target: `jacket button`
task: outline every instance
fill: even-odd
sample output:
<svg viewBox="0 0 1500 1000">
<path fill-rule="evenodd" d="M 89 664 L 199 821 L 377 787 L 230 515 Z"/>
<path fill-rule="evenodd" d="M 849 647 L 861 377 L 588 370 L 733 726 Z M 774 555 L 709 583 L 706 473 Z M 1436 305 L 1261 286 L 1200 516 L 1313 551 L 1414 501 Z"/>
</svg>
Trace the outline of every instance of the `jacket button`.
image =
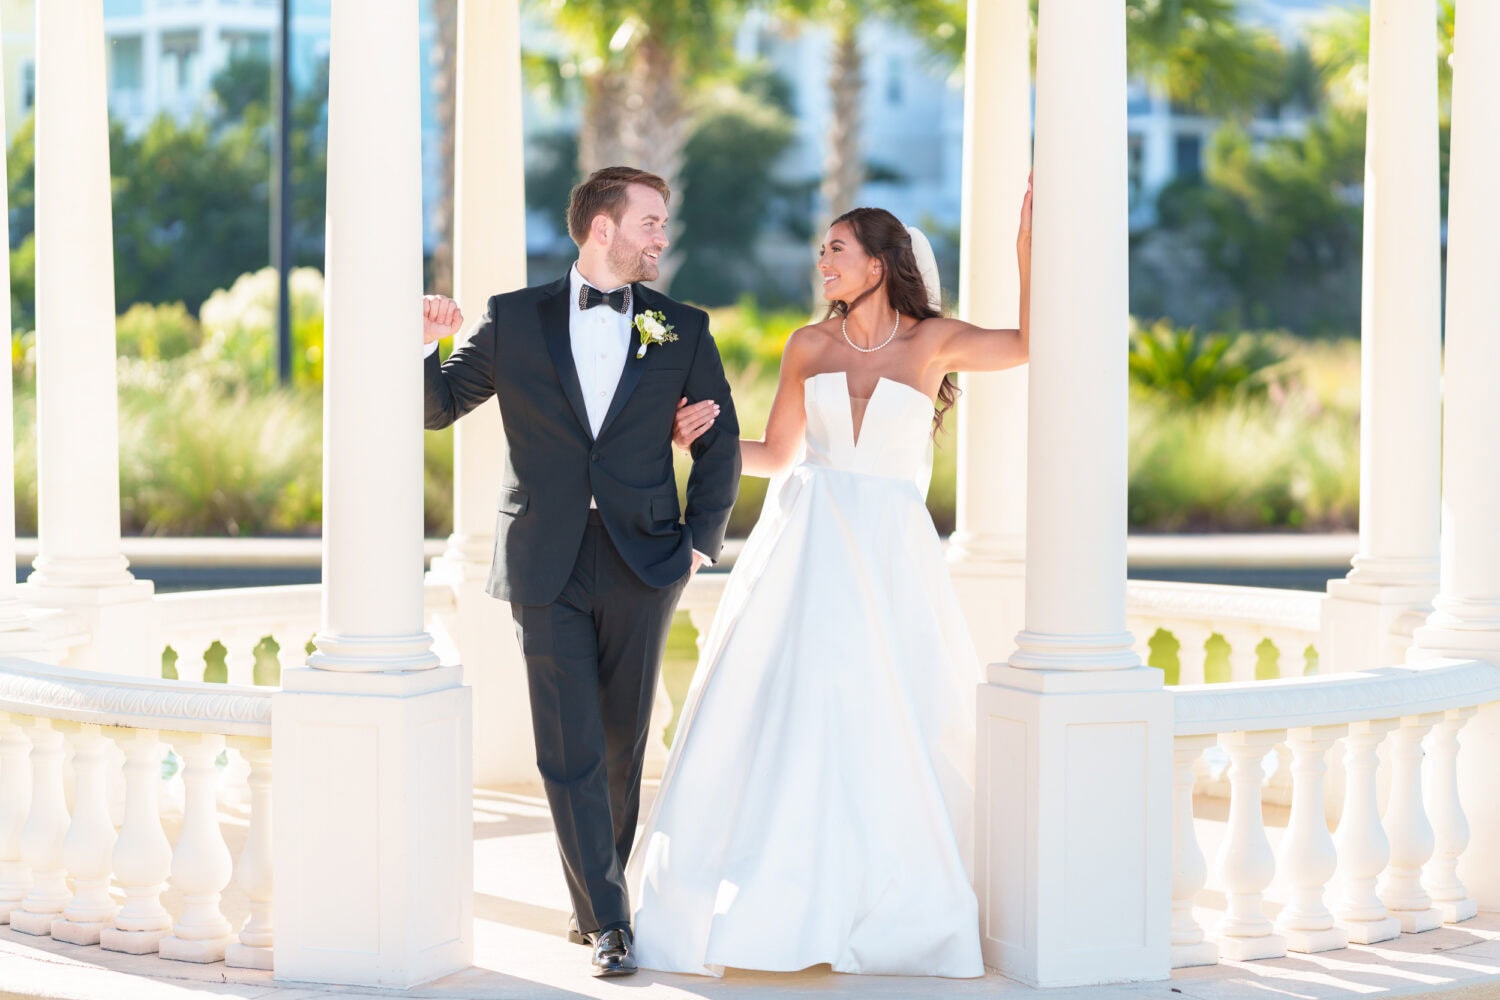
<svg viewBox="0 0 1500 1000">
<path fill-rule="evenodd" d="M 595 462 L 599 461 L 599 453 L 595 452 L 591 454 L 591 460 Z"/>
</svg>

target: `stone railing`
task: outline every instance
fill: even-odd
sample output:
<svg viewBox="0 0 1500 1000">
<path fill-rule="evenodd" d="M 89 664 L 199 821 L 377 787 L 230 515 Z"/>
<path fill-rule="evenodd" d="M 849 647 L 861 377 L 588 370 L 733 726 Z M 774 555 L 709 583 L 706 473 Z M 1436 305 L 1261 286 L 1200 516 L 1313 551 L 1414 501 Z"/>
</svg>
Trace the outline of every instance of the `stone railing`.
<svg viewBox="0 0 1500 1000">
<path fill-rule="evenodd" d="M 268 689 L 181 681 L 129 679 L 12 659 L 0 661 L 0 921 L 23 933 L 133 954 L 159 953 L 165 959 L 265 969 L 272 968 L 271 693 Z M 248 770 L 249 798 L 243 844 L 235 860 L 219 823 L 220 770 L 230 754 L 242 759 Z M 248 918 L 237 932 L 221 904 L 232 877 L 248 903 Z M 175 804 L 165 772 L 180 769 L 181 806 Z M 63 765 L 71 755 L 71 809 Z M 170 878 L 172 909 L 162 900 Z M 111 888 L 124 896 L 118 905 Z"/>
<path fill-rule="evenodd" d="M 281 668 L 300 664 L 311 650 L 311 640 L 320 623 L 322 587 L 318 584 L 197 591 L 158 595 L 153 599 L 154 633 L 152 648 L 161 652 L 163 677 L 245 685 L 278 685 Z M 444 583 L 428 583 L 425 589 L 425 609 L 428 622 L 436 611 L 450 608 L 454 599 L 452 588 Z"/>
<path fill-rule="evenodd" d="M 1500 669 L 1478 661 L 1435 661 L 1429 665 L 1380 668 L 1362 672 L 1253 683 L 1179 686 L 1175 691 L 1174 828 L 1172 955 L 1174 967 L 1325 951 L 1356 943 L 1371 943 L 1471 918 L 1478 908 L 1455 873 L 1469 836 L 1458 795 L 1457 764 L 1460 730 L 1480 705 L 1500 699 Z M 1228 757 L 1229 802 L 1227 826 L 1215 863 L 1216 879 L 1228 907 L 1211 937 L 1196 921 L 1192 905 L 1209 876 L 1194 824 L 1195 770 L 1205 751 L 1216 744 Z M 1284 745 L 1291 759 L 1291 811 L 1278 853 L 1273 853 L 1262 814 L 1263 760 Z M 1328 830 L 1327 755 L 1337 745 L 1342 759 L 1342 804 L 1335 835 Z M 1389 791 L 1383 820 L 1377 809 L 1377 748 L 1387 743 Z M 1264 909 L 1264 895 L 1274 880 L 1285 889 L 1286 902 L 1273 922 Z"/>
<path fill-rule="evenodd" d="M 1244 681 L 1294 677 L 1316 672 L 1320 616 L 1323 597 L 1322 593 L 1262 588 L 1138 581 L 1130 581 L 1127 588 L 1128 626 L 1136 638 L 1141 660 L 1166 670 L 1168 683 L 1194 684 L 1217 681 Z"/>
</svg>

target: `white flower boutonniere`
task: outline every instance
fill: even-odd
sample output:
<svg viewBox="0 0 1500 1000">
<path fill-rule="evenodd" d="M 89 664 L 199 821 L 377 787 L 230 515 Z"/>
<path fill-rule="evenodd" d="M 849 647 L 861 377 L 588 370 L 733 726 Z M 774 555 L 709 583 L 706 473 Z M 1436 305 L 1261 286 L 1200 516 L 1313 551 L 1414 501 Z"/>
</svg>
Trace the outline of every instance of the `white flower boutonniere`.
<svg viewBox="0 0 1500 1000">
<path fill-rule="evenodd" d="M 664 314 L 659 311 L 643 311 L 634 318 L 634 326 L 639 336 L 640 345 L 636 353 L 637 360 L 644 357 L 650 345 L 674 342 L 678 340 L 671 324 L 666 323 Z"/>
</svg>

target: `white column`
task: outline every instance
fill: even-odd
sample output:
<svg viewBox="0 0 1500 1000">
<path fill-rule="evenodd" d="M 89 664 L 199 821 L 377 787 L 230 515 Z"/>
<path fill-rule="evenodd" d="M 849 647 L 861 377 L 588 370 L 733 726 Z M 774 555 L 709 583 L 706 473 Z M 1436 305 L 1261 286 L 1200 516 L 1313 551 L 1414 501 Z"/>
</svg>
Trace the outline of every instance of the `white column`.
<svg viewBox="0 0 1500 1000">
<path fill-rule="evenodd" d="M 120 550 L 120 528 L 113 249 L 102 0 L 61 0 L 37 6 L 35 176 L 39 552 L 28 590 L 33 603 L 70 607 L 87 620 L 93 641 L 68 656 L 68 665 L 154 675 L 147 662 L 147 618 L 138 607 L 151 593 L 150 582 L 135 581 Z"/>
<path fill-rule="evenodd" d="M 1371 0 L 1371 14 L 1363 256 L 1360 522 L 1359 549 L 1347 578 L 1330 582 L 1323 617 L 1322 670 L 1334 673 L 1401 661 L 1415 614 L 1425 615 L 1438 584 L 1440 445 L 1440 215 L 1435 0 Z"/>
<path fill-rule="evenodd" d="M 519 6 L 514 0 L 459 0 L 454 219 L 454 294 L 471 329 L 484 315 L 489 295 L 524 287 L 527 282 Z M 452 585 L 456 596 L 454 611 L 437 619 L 455 642 L 474 692 L 475 713 L 486 722 L 474 735 L 474 781 L 485 788 L 537 779 L 525 668 L 509 609 L 484 591 L 493 555 L 497 499 L 508 448 L 497 405 L 490 401 L 454 426 L 454 529 L 443 556 L 434 560 L 428 579 Z"/>
<path fill-rule="evenodd" d="M 1495 261 L 1500 258 L 1500 191 L 1493 182 L 1493 165 L 1500 160 L 1500 106 L 1493 98 L 1500 89 L 1500 5 L 1480 0 L 1460 0 L 1456 14 L 1449 187 L 1448 248 L 1444 390 L 1441 588 L 1431 618 L 1416 633 L 1412 658 L 1473 657 L 1500 664 L 1500 465 L 1495 462 L 1494 442 L 1500 438 L 1500 418 L 1491 401 L 1492 387 L 1500 377 L 1500 341 L 1496 325 L 1500 312 L 1500 285 L 1495 280 Z M 1464 731 L 1464 754 L 1458 768 L 1459 789 L 1475 845 L 1500 844 L 1500 792 L 1483 762 L 1500 758 L 1500 705 L 1484 706 Z M 1463 854 L 1458 873 L 1483 910 L 1500 909 L 1500 851 L 1475 848 Z"/>
<path fill-rule="evenodd" d="M 958 316 L 986 328 L 1013 328 L 1018 325 L 1019 281 L 1013 240 L 1031 161 L 1030 16 L 1026 0 L 969 0 L 964 114 L 962 239 Z M 1024 623 L 1024 561 L 1025 557 L 1027 373 L 1023 367 L 1006 372 L 960 374 L 961 395 L 956 410 L 958 456 L 957 525 L 947 553 L 958 596 L 983 663 L 1003 661 L 1014 648 L 1014 636 Z"/>
<path fill-rule="evenodd" d="M 126 804 L 123 822 L 114 848 L 113 867 L 125 898 L 110 927 L 102 929 L 100 943 L 103 949 L 141 955 L 157 951 L 159 940 L 169 932 L 173 921 L 159 899 L 171 870 L 173 849 L 163 830 L 159 809 L 163 745 L 156 730 L 124 730 L 117 736 L 125 755 Z"/>
<path fill-rule="evenodd" d="M 9 924 L 12 910 L 20 908 L 23 899 L 31 884 L 31 872 L 22 852 L 22 832 L 28 816 L 31 798 L 30 742 L 20 724 L 21 720 L 6 713 L 0 713 L 0 924 Z"/>
<path fill-rule="evenodd" d="M 1124 9 L 1112 0 L 1043 0 L 1037 36 L 1036 153 L 1028 439 L 1025 627 L 1008 664 L 993 664 L 979 692 L 979 724 L 976 878 L 981 900 L 982 942 L 987 963 L 1026 983 L 1049 986 L 1167 978 L 1170 962 L 1172 831 L 1172 707 L 1159 670 L 1141 666 L 1126 626 L 1125 582 L 1128 251 Z M 1099 914 L 1083 933 L 1077 914 Z"/>
<path fill-rule="evenodd" d="M 1344 726 L 1294 728 L 1286 734 L 1292 757 L 1292 810 L 1278 860 L 1288 888 L 1289 900 L 1277 918 L 1277 930 L 1284 938 L 1290 952 L 1311 953 L 1344 948 L 1348 943 L 1347 931 L 1334 926 L 1334 917 L 1324 901 L 1325 887 L 1337 869 L 1337 853 L 1327 826 L 1325 807 L 1326 754 L 1345 730 Z"/>
<path fill-rule="evenodd" d="M 469 966 L 472 954 L 472 757 L 469 692 L 456 665 L 439 666 L 423 627 L 422 504 L 420 93 L 417 0 L 333 0 L 331 19 L 325 400 L 324 620 L 307 667 L 285 670 L 273 708 L 276 820 L 271 833 L 278 889 L 272 901 L 278 979 L 404 988 Z"/>
</svg>

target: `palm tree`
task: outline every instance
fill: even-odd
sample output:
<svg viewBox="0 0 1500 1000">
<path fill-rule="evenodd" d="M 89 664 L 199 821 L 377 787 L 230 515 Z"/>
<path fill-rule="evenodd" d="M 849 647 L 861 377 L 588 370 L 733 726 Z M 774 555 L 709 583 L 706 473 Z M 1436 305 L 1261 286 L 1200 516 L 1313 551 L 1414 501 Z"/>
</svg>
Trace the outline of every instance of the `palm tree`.
<svg viewBox="0 0 1500 1000">
<path fill-rule="evenodd" d="M 1348 8 L 1332 12 L 1315 27 L 1312 49 L 1313 56 L 1334 102 L 1349 108 L 1364 107 L 1368 75 L 1370 28 L 1370 13 L 1368 9 Z M 1455 0 L 1438 0 L 1437 30 L 1440 92 L 1445 121 L 1451 95 L 1451 69 L 1449 61 L 1453 52 Z"/>
</svg>

